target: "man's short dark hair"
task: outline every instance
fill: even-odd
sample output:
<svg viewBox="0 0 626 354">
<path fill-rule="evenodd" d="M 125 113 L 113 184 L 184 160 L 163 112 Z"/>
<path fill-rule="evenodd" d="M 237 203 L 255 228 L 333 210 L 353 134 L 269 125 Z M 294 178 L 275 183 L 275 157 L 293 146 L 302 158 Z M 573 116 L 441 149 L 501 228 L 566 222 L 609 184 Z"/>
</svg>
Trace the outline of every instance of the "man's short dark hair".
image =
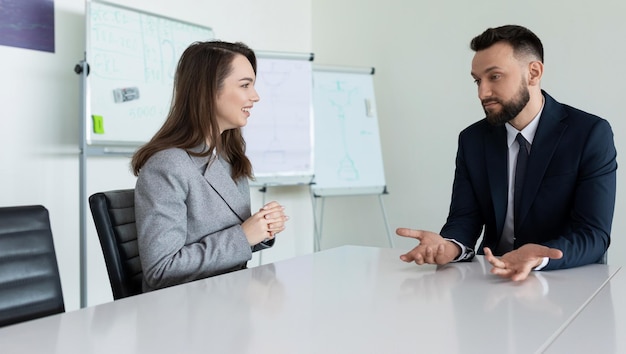
<svg viewBox="0 0 626 354">
<path fill-rule="evenodd" d="M 544 58 L 543 46 L 540 39 L 531 31 L 524 27 L 516 25 L 506 25 L 494 28 L 489 28 L 482 33 L 471 40 L 470 47 L 473 51 L 478 51 L 486 49 L 499 42 L 505 42 L 511 45 L 516 55 L 531 55 L 543 62 Z"/>
</svg>

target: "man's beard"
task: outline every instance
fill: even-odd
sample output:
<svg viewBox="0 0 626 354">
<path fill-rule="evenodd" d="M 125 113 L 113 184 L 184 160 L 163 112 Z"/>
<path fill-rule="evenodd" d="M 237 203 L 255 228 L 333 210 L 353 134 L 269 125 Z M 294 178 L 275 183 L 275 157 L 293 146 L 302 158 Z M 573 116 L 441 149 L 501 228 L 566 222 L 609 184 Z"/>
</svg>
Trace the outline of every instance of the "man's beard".
<svg viewBox="0 0 626 354">
<path fill-rule="evenodd" d="M 503 102 L 496 98 L 483 100 L 482 104 L 489 102 L 498 102 L 501 106 L 501 110 L 498 112 L 490 113 L 483 107 L 486 114 L 487 121 L 494 126 L 501 126 L 513 119 L 521 112 L 530 100 L 529 90 L 523 80 L 519 90 L 516 96 L 508 102 Z"/>
</svg>

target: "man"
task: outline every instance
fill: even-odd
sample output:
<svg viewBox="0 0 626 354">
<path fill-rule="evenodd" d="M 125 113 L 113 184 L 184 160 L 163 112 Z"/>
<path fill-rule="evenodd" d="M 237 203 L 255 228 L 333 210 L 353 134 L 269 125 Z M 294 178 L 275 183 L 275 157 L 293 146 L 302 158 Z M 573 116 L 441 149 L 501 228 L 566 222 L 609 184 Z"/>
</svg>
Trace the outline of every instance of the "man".
<svg viewBox="0 0 626 354">
<path fill-rule="evenodd" d="M 483 241 L 477 252 L 484 251 L 485 257 L 492 266 L 491 273 L 516 281 L 525 279 L 531 271 L 569 268 L 602 261 L 610 243 L 610 234 L 615 202 L 617 163 L 612 131 L 608 121 L 558 102 L 540 88 L 543 71 L 543 47 L 539 38 L 529 30 L 520 26 L 509 25 L 488 29 L 470 42 L 474 54 L 471 74 L 477 85 L 479 98 L 487 117 L 466 128 L 459 135 L 455 174 L 449 216 L 440 233 L 402 228 L 396 230 L 397 235 L 419 239 L 419 245 L 399 258 L 406 262 L 437 264 L 471 260 L 474 256 L 474 248 L 484 227 Z"/>
</svg>

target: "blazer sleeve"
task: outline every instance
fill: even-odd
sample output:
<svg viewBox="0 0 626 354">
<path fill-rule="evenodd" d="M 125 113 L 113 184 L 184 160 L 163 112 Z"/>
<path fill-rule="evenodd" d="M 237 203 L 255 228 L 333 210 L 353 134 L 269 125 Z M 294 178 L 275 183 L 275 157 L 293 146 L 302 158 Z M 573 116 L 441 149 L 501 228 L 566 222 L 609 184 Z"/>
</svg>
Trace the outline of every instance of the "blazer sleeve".
<svg viewBox="0 0 626 354">
<path fill-rule="evenodd" d="M 455 163 L 455 170 L 449 213 L 445 224 L 441 229 L 440 233 L 443 237 L 456 240 L 468 248 L 469 256 L 466 260 L 470 260 L 473 258 L 475 245 L 482 231 L 485 221 L 482 216 L 479 202 L 476 196 L 478 185 L 471 179 L 464 145 L 467 133 L 463 132 L 459 136 L 457 153 Z M 488 191 L 481 192 L 488 194 Z"/>
<path fill-rule="evenodd" d="M 252 252 L 256 252 L 273 247 L 274 244 L 276 239 L 274 237 L 273 239 L 265 241 L 262 242 L 257 244 L 252 247 Z"/>
<path fill-rule="evenodd" d="M 233 211 L 229 209 L 222 199 L 194 179 L 199 173 L 189 161 L 187 154 L 182 149 L 175 152 L 159 153 L 153 156 L 141 170 L 136 183 L 135 196 L 135 208 L 139 253 L 144 275 L 144 291 L 183 283 L 243 268 L 251 256 L 251 249 L 241 226 L 241 221 Z M 202 199 L 206 206 L 203 210 L 193 210 L 192 198 Z M 207 234 L 192 234 L 199 227 L 208 224 L 213 231 Z"/>
<path fill-rule="evenodd" d="M 563 252 L 563 258 L 558 260 L 550 260 L 545 270 L 568 268 L 599 262 L 603 257 L 609 246 L 616 194 L 616 172 L 617 168 L 616 153 L 611 127 L 606 120 L 599 119 L 591 128 L 585 142 L 580 161 L 573 205 L 570 215 L 570 226 L 567 232 L 551 240 L 541 243 L 546 246 L 559 249 Z"/>
</svg>

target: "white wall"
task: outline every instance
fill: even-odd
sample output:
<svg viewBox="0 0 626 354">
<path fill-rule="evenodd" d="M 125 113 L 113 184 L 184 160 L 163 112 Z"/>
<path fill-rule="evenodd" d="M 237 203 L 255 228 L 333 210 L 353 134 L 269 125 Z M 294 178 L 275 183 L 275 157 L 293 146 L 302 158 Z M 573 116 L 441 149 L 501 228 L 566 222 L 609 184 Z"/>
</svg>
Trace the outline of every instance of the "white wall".
<svg viewBox="0 0 626 354">
<path fill-rule="evenodd" d="M 623 95 L 626 91 L 626 47 L 622 44 L 626 28 L 623 17 L 626 12 L 626 3 L 612 0 L 602 0 L 591 2 L 559 0 L 555 1 L 532 0 L 521 2 L 491 0 L 461 1 L 409 1 L 315 0 L 313 4 L 313 50 L 319 64 L 372 66 L 376 67 L 375 82 L 384 162 L 389 194 L 385 199 L 391 229 L 401 226 L 439 231 L 446 219 L 450 199 L 457 139 L 460 130 L 483 117 L 470 71 L 473 53 L 469 48 L 469 40 L 487 28 L 511 23 L 528 26 L 542 39 L 546 51 L 543 87 L 558 100 L 604 117 L 611 123 L 614 131 L 619 163 L 626 148 Z M 335 235 L 323 241 L 323 249 L 347 243 L 385 246 L 384 230 L 380 221 L 380 211 L 374 198 L 339 199 L 326 204 L 327 214 L 335 214 L 333 222 L 328 216 L 324 233 Z M 618 173 L 618 191 L 609 260 L 611 264 L 626 265 L 626 221 L 622 217 L 626 204 L 625 175 L 621 164 Z M 397 238 L 395 247 L 409 249 L 416 245 L 415 241 Z M 350 218 L 339 216 L 351 209 Z"/>
<path fill-rule="evenodd" d="M 613 124 L 618 152 L 625 151 L 623 108 L 620 95 L 626 92 L 626 50 L 621 44 L 626 25 L 622 20 L 626 5 L 619 1 L 603 0 L 593 2 L 532 0 L 522 3 L 483 0 L 427 2 L 339 0 L 181 0 L 177 1 L 117 0 L 124 5 L 212 27 L 220 40 L 241 40 L 257 50 L 315 52 L 315 63 L 354 66 L 374 66 L 378 110 L 389 195 L 384 197 L 391 229 L 402 226 L 439 230 L 447 215 L 458 131 L 483 116 L 469 72 L 472 53 L 468 47 L 469 40 L 487 27 L 508 23 L 527 25 L 543 39 L 546 49 L 546 71 L 543 86 L 556 98 L 607 118 Z M 0 46 L 0 96 L 3 103 L 0 130 L 0 205 L 43 204 L 49 209 L 62 278 L 66 306 L 69 311 L 79 306 L 79 259 L 78 140 L 79 80 L 72 67 L 84 56 L 84 2 L 80 0 L 55 0 L 56 53 L 50 53 Z M 377 197 L 326 198 L 322 249 L 347 244 L 387 246 L 386 236 Z M 274 249 L 263 253 L 263 263 L 312 252 L 313 224 L 309 193 L 305 187 L 271 188 L 264 199 L 282 201 L 292 218 Z M 135 179 L 128 170 L 128 159 L 90 157 L 88 163 L 88 193 L 119 188 L 133 188 Z M 110 290 L 98 242 L 89 216 L 89 267 L 89 305 L 111 300 Z M 609 263 L 626 264 L 626 240 L 620 235 L 626 232 L 626 221 L 621 219 L 625 201 L 620 168 L 618 172 L 618 198 Z M 252 190 L 253 208 L 261 206 L 262 194 Z M 396 238 L 396 247 L 408 249 L 416 243 Z"/>
</svg>

